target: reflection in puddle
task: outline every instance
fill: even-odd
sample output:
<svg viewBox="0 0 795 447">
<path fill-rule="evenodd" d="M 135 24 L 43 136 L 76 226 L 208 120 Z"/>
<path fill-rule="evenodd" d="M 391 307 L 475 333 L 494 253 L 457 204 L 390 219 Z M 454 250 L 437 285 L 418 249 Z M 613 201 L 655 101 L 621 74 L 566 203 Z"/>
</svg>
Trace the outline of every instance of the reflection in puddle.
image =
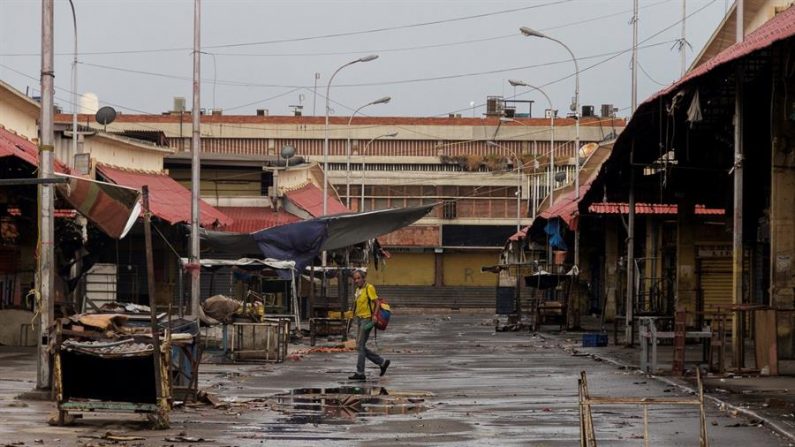
<svg viewBox="0 0 795 447">
<path fill-rule="evenodd" d="M 385 387 L 362 387 L 348 386 L 331 388 L 309 388 L 297 389 L 287 393 L 276 395 L 274 409 L 290 414 L 293 421 L 297 423 L 307 423 L 316 424 L 355 420 L 359 417 L 415 414 L 426 411 L 425 400 L 421 393 L 389 393 Z"/>
</svg>

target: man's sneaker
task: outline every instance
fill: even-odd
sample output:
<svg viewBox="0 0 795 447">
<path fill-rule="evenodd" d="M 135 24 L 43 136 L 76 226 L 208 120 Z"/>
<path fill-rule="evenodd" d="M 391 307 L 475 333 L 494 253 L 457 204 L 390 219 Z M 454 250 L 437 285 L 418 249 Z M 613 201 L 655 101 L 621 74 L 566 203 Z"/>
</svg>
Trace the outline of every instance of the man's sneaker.
<svg viewBox="0 0 795 447">
<path fill-rule="evenodd" d="M 391 360 L 385 360 L 380 367 L 380 376 L 384 376 L 391 362 L 389 361 Z"/>
<path fill-rule="evenodd" d="M 348 377 L 349 380 L 356 380 L 361 381 L 366 380 L 366 376 L 363 374 L 356 373 Z M 385 369 L 384 370 L 382 366 L 382 371 L 386 370 Z"/>
</svg>

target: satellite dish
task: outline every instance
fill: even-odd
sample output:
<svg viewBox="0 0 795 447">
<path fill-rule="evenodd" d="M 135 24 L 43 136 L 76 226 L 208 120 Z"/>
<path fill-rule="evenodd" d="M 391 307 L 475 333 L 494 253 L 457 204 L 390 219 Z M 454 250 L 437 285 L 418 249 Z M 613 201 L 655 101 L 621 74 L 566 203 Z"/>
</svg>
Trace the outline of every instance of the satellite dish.
<svg viewBox="0 0 795 447">
<path fill-rule="evenodd" d="M 287 160 L 288 160 L 294 156 L 296 152 L 295 148 L 291 145 L 283 145 L 280 153 L 281 157 Z"/>
<path fill-rule="evenodd" d="M 111 123 L 116 119 L 117 113 L 112 107 L 108 106 L 104 106 L 97 111 L 95 117 L 96 122 L 105 126 Z"/>
<path fill-rule="evenodd" d="M 289 169 L 289 160 L 294 156 L 296 152 L 295 148 L 291 145 L 286 144 L 281 147 L 280 155 L 285 161 L 285 169 Z"/>
</svg>

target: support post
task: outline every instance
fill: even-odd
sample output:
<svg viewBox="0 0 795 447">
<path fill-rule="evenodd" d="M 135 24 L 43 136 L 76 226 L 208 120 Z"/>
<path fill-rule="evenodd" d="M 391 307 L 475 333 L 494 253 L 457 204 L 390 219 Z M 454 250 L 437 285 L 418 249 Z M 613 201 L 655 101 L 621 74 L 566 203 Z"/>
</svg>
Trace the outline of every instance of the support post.
<svg viewBox="0 0 795 447">
<path fill-rule="evenodd" d="M 49 183 L 41 183 L 38 187 L 39 210 L 40 214 L 37 266 L 37 287 L 39 295 L 38 309 L 40 316 L 40 333 L 38 339 L 37 389 L 49 389 L 51 384 L 50 359 L 48 349 L 50 328 L 54 311 L 54 269 L 55 265 L 54 250 L 54 223 L 53 214 L 54 202 L 53 185 Z M 53 175 L 53 151 L 54 131 L 53 122 L 54 78 L 53 0 L 42 0 L 41 73 L 41 102 L 38 179 L 50 179 Z"/>
<path fill-rule="evenodd" d="M 733 232 L 732 303 L 735 307 L 741 305 L 743 301 L 743 196 L 743 100 L 743 68 L 738 66 L 736 74 L 735 121 L 734 144 L 734 175 Z M 733 366 L 741 370 L 744 366 L 744 346 L 743 342 L 744 320 L 745 312 L 736 312 L 732 322 L 732 342 Z"/>
<path fill-rule="evenodd" d="M 201 136 L 200 88 L 201 84 L 200 77 L 200 65 L 201 55 L 200 50 L 201 0 L 194 0 L 194 35 L 193 58 L 193 94 L 192 117 L 192 145 L 191 186 L 191 235 L 190 239 L 191 249 L 191 263 L 196 267 L 190 270 L 191 274 L 191 315 L 198 317 L 199 311 L 201 282 L 200 277 L 200 242 L 199 229 L 200 219 L 199 200 L 201 192 L 200 188 L 201 150 Z"/>
<path fill-rule="evenodd" d="M 153 259 L 153 253 L 151 231 L 151 214 L 149 206 L 149 190 L 147 185 L 144 185 L 142 189 L 144 216 L 144 229 L 147 275 L 147 286 L 149 298 L 150 315 L 153 349 L 153 358 L 155 385 L 157 404 L 159 408 L 157 416 L 157 428 L 168 428 L 168 417 L 166 411 L 168 407 L 167 397 L 163 385 L 159 330 L 157 319 L 155 281 Z"/>
<path fill-rule="evenodd" d="M 631 147 L 630 162 L 630 183 L 628 207 L 627 264 L 626 263 L 627 275 L 625 313 L 625 343 L 628 347 L 633 345 L 633 334 L 634 280 L 634 251 L 635 247 L 634 240 L 635 214 L 635 168 L 631 165 L 634 161 L 634 140 Z"/>
</svg>

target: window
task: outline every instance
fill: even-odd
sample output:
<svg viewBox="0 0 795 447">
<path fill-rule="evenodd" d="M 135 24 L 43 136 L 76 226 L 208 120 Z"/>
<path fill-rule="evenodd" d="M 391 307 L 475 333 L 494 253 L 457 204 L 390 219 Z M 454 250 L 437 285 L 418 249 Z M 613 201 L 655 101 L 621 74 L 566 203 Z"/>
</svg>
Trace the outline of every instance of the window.
<svg viewBox="0 0 795 447">
<path fill-rule="evenodd" d="M 442 219 L 456 219 L 456 201 L 452 200 L 448 200 L 443 203 L 442 212 Z"/>
</svg>

